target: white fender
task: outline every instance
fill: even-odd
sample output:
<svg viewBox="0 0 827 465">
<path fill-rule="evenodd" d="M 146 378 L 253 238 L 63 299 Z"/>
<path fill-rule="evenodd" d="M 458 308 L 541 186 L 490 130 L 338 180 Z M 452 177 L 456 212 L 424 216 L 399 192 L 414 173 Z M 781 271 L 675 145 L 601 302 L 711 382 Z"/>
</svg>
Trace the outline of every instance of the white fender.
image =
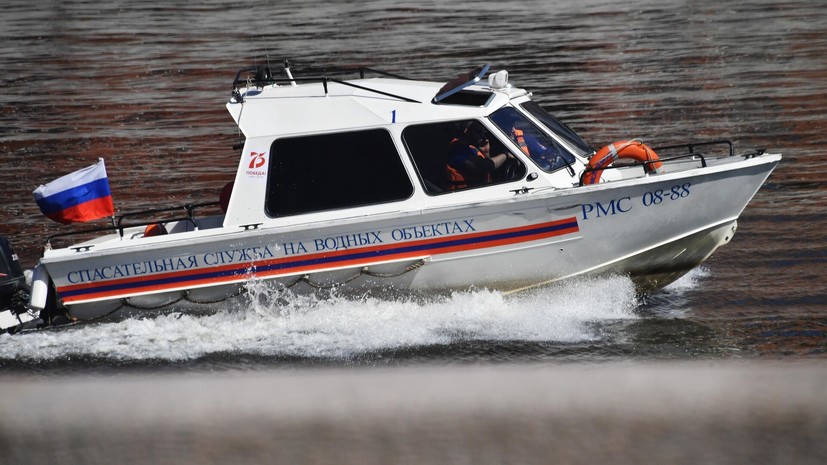
<svg viewBox="0 0 827 465">
<path fill-rule="evenodd" d="M 31 294 L 30 292 L 29 306 L 33 309 L 42 310 L 46 307 L 49 289 L 49 283 L 50 277 L 44 265 L 38 264 L 34 269 L 32 277 Z"/>
</svg>

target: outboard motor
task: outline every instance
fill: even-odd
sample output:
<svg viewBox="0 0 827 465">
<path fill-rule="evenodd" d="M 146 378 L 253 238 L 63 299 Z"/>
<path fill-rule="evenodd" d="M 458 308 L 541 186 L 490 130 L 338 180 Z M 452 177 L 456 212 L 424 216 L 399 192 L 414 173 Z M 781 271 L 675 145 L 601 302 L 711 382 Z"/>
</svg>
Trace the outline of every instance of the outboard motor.
<svg viewBox="0 0 827 465">
<path fill-rule="evenodd" d="M 0 236 L 0 333 L 7 330 L 12 331 L 23 324 L 31 321 L 35 318 L 27 310 L 30 288 L 16 255 L 9 242 L 5 237 Z"/>
</svg>

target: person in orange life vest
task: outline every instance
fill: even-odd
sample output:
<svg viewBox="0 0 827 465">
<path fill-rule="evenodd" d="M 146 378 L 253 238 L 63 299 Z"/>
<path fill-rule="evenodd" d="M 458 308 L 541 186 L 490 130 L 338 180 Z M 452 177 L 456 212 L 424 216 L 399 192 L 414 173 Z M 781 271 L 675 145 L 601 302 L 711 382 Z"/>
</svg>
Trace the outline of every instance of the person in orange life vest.
<svg viewBox="0 0 827 465">
<path fill-rule="evenodd" d="M 558 162 L 560 156 L 558 152 L 555 148 L 550 148 L 539 141 L 537 137 L 528 134 L 514 125 L 510 134 L 512 139 L 520 148 L 523 152 L 534 160 L 542 170 L 551 170 Z"/>
<path fill-rule="evenodd" d="M 512 155 L 504 153 L 490 156 L 490 143 L 486 131 L 477 123 L 473 123 L 463 128 L 458 136 L 450 142 L 446 168 L 447 176 L 449 180 L 449 189 L 453 190 L 490 183 L 492 179 L 492 174 Z"/>
</svg>

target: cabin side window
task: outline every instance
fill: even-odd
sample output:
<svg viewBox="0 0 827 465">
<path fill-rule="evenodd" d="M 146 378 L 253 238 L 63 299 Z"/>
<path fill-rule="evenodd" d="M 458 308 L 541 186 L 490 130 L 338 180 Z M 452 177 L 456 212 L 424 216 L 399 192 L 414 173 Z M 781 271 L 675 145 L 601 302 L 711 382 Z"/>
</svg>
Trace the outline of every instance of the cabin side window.
<svg viewBox="0 0 827 465">
<path fill-rule="evenodd" d="M 427 193 L 433 195 L 474 188 L 521 179 L 526 173 L 526 168 L 493 133 L 478 120 L 463 120 L 458 121 L 413 125 L 406 128 L 403 132 L 403 140 L 413 160 L 419 176 Z"/>
<path fill-rule="evenodd" d="M 285 138 L 278 139 L 272 144 L 265 207 L 267 214 L 273 217 L 279 217 L 337 209 L 363 206 L 403 200 L 413 195 L 413 187 L 389 133 L 381 129 Z"/>
</svg>

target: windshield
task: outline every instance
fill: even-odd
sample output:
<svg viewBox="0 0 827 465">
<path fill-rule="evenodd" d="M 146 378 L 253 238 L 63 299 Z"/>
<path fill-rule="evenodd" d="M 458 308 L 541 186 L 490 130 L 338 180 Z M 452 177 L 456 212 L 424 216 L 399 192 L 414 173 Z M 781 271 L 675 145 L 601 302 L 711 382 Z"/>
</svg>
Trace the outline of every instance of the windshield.
<svg viewBox="0 0 827 465">
<path fill-rule="evenodd" d="M 516 109 L 512 107 L 505 107 L 492 114 L 490 118 L 511 140 L 516 143 L 527 156 L 543 171 L 552 172 L 575 163 L 575 157 L 565 147 L 543 131 Z"/>
<path fill-rule="evenodd" d="M 578 152 L 577 155 L 587 157 L 593 153 L 594 149 L 567 125 L 556 118 L 547 112 L 538 104 L 532 101 L 527 101 L 520 106 L 541 122 L 555 134 L 563 139 Z"/>
</svg>

